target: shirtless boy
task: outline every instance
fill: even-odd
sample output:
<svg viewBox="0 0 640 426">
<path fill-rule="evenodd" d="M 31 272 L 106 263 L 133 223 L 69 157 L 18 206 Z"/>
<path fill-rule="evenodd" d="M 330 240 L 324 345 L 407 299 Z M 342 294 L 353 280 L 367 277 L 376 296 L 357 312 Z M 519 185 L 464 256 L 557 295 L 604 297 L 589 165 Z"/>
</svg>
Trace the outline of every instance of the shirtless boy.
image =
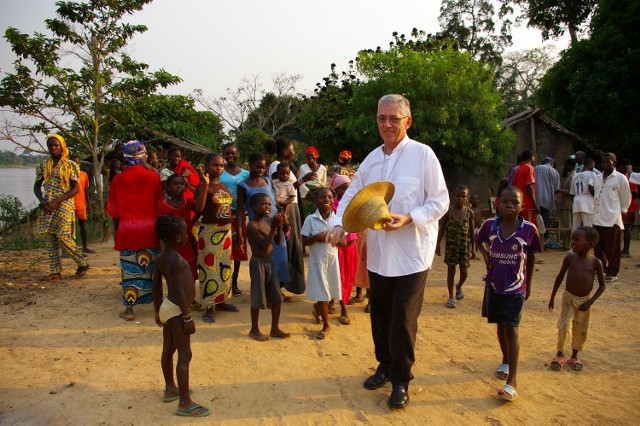
<svg viewBox="0 0 640 426">
<path fill-rule="evenodd" d="M 251 318 L 252 326 L 248 336 L 258 341 L 266 341 L 270 338 L 262 334 L 259 328 L 259 311 L 270 306 L 272 313 L 272 319 L 270 337 L 286 338 L 291 335 L 279 328 L 279 319 L 281 311 L 281 305 L 283 300 L 277 274 L 273 267 L 271 260 L 273 249 L 273 242 L 279 243 L 282 237 L 282 225 L 284 221 L 284 212 L 280 212 L 268 220 L 272 207 L 270 197 L 264 193 L 257 193 L 250 198 L 250 206 L 254 215 L 254 219 L 249 221 L 246 230 L 247 240 L 251 248 L 252 254 L 249 264 L 251 284 Z"/>
<path fill-rule="evenodd" d="M 593 256 L 590 252 L 598 243 L 599 236 L 593 227 L 583 226 L 576 229 L 571 236 L 571 252 L 565 257 L 560 271 L 556 278 L 549 301 L 549 310 L 553 311 L 555 296 L 567 273 L 566 287 L 562 297 L 561 313 L 558 323 L 558 335 L 557 352 L 550 364 L 552 370 L 559 371 L 567 361 L 567 357 L 564 352 L 565 346 L 571 334 L 572 353 L 569 364 L 573 370 L 580 371 L 584 368 L 578 357 L 578 352 L 583 350 L 588 333 L 591 305 L 598 299 L 605 289 L 605 280 L 603 266 L 600 260 Z M 600 285 L 591 298 L 590 296 L 596 274 Z"/>
<path fill-rule="evenodd" d="M 163 347 L 161 359 L 161 365 L 165 381 L 164 403 L 179 400 L 178 408 L 174 413 L 179 416 L 198 417 L 209 416 L 211 410 L 192 401 L 190 397 L 189 382 L 189 365 L 192 355 L 190 345 L 190 335 L 195 333 L 195 324 L 188 308 L 195 297 L 195 285 L 188 262 L 177 252 L 177 248 L 187 243 L 187 226 L 183 219 L 173 215 L 165 215 L 158 218 L 156 222 L 156 232 L 163 243 L 163 249 L 156 259 L 156 267 L 154 271 L 152 292 L 155 311 L 155 320 L 157 325 L 163 328 Z M 173 353 L 178 352 L 176 371 L 178 387 L 175 383 L 173 373 Z M 163 302 L 162 280 L 163 276 L 167 284 L 168 294 Z"/>
</svg>

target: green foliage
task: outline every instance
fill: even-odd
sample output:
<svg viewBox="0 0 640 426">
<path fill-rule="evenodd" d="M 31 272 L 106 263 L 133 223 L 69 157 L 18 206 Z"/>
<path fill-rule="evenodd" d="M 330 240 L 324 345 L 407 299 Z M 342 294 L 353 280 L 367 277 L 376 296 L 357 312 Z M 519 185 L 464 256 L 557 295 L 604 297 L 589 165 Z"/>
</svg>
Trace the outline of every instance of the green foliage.
<svg viewBox="0 0 640 426">
<path fill-rule="evenodd" d="M 378 99 L 386 93 L 400 93 L 412 102 L 413 125 L 409 132 L 413 139 L 429 144 L 439 157 L 445 170 L 461 167 L 477 172 L 487 168 L 497 174 L 502 173 L 503 159 L 515 141 L 515 134 L 501 125 L 500 96 L 492 84 L 493 74 L 484 64 L 473 60 L 469 53 L 449 49 L 420 52 L 404 46 L 384 51 L 364 51 L 359 53 L 358 66 L 366 81 L 355 87 L 351 101 L 352 115 L 344 121 L 349 140 L 362 144 L 367 152 L 380 144 L 375 117 Z"/>
<path fill-rule="evenodd" d="M 240 152 L 241 158 L 241 162 L 246 162 L 251 154 L 256 153 L 263 153 L 264 151 L 263 143 L 271 136 L 261 129 L 250 129 L 252 130 L 247 130 L 237 135 L 235 141 Z"/>
<path fill-rule="evenodd" d="M 47 156 L 41 155 L 31 155 L 27 152 L 20 155 L 18 155 L 11 151 L 2 150 L 0 153 L 0 166 L 32 167 L 35 166 Z"/>
<path fill-rule="evenodd" d="M 620 157 L 629 157 L 636 165 L 640 159 L 637 149 L 637 142 L 640 137 L 640 80 L 636 77 L 640 66 L 640 27 L 637 20 L 640 15 L 640 2 L 633 0 L 602 0 L 598 11 L 592 21 L 591 38 L 579 41 L 563 52 L 562 57 L 543 78 L 537 97 L 540 105 L 545 108 L 550 116 L 581 136 L 603 151 L 613 151 Z"/>
<path fill-rule="evenodd" d="M 507 4 L 502 4 L 496 17 L 494 6 L 494 2 L 487 0 L 442 0 L 439 19 L 442 30 L 441 35 L 448 37 L 456 41 L 459 48 L 470 53 L 477 60 L 490 64 L 494 68 L 500 65 L 502 61 L 501 56 L 505 48 L 512 44 L 511 27 L 512 22 L 508 17 L 514 10 Z"/>
</svg>

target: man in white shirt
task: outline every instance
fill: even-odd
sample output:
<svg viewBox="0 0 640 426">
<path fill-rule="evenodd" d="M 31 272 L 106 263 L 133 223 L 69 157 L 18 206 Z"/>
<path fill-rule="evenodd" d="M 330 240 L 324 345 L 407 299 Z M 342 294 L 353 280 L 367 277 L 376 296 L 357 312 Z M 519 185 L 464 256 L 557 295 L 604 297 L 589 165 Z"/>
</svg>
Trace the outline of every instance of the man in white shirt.
<svg viewBox="0 0 640 426">
<path fill-rule="evenodd" d="M 599 242 L 595 249 L 595 255 L 603 264 L 605 268 L 606 282 L 616 281 L 620 266 L 621 248 L 621 229 L 624 229 L 621 214 L 626 213 L 631 201 L 631 195 L 627 177 L 615 170 L 616 156 L 612 153 L 607 153 L 602 157 L 601 164 L 603 173 L 596 178 L 594 188 L 594 211 L 593 224 L 599 235 Z"/>
<path fill-rule="evenodd" d="M 415 361 L 414 351 L 417 328 L 417 320 L 421 310 L 426 279 L 433 260 L 438 232 L 438 221 L 447 211 L 449 204 L 449 196 L 440 163 L 430 147 L 409 138 L 406 133 L 412 123 L 409 100 L 400 95 L 386 95 L 379 100 L 376 120 L 383 145 L 371 152 L 362 163 L 355 175 L 351 185 L 341 199 L 335 219 L 330 225 L 334 226 L 327 236 L 327 241 L 334 245 L 346 235 L 341 221 L 345 210 L 353 196 L 364 187 L 377 181 L 389 181 L 395 185 L 395 193 L 389 204 L 392 220 L 380 231 L 368 230 L 367 267 L 371 283 L 370 296 L 372 333 L 378 365 L 376 373 L 364 382 L 364 387 L 371 390 L 384 386 L 387 381 L 392 380 L 392 392 L 388 402 L 391 408 L 404 408 L 409 402 L 408 385 L 413 376 L 410 370 Z"/>
</svg>

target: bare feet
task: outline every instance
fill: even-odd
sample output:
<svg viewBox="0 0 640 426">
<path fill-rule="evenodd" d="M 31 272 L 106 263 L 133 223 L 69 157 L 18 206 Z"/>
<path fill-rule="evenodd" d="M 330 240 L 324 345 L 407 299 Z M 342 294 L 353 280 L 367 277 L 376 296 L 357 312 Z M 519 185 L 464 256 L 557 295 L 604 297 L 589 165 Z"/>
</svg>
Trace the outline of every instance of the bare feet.
<svg viewBox="0 0 640 426">
<path fill-rule="evenodd" d="M 119 313 L 120 318 L 124 319 L 126 321 L 132 321 L 134 320 L 134 316 L 133 311 L 131 307 L 127 307 L 125 310 L 125 311 Z"/>
<path fill-rule="evenodd" d="M 249 332 L 249 336 L 255 340 L 263 342 L 264 341 L 268 341 L 269 339 L 270 338 L 264 335 L 258 330 L 256 331 L 252 330 Z"/>
<path fill-rule="evenodd" d="M 96 252 L 96 251 L 91 249 L 87 247 L 83 247 L 82 252 L 84 254 L 95 254 Z"/>
<path fill-rule="evenodd" d="M 290 337 L 290 333 L 288 333 L 278 328 L 276 329 L 271 329 L 270 334 L 271 337 L 286 338 Z"/>
<path fill-rule="evenodd" d="M 40 281 L 48 281 L 61 280 L 61 274 L 59 273 L 52 273 L 54 274 L 47 275 L 40 278 Z"/>
</svg>

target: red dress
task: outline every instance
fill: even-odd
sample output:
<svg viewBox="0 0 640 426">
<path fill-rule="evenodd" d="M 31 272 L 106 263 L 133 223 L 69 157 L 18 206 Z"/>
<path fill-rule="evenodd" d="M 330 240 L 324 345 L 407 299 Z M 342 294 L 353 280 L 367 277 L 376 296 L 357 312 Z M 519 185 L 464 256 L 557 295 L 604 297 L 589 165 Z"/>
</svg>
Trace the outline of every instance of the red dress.
<svg viewBox="0 0 640 426">
<path fill-rule="evenodd" d="M 358 235 L 357 233 L 347 233 L 346 238 L 347 242 L 351 242 L 351 245 L 338 247 L 338 258 L 340 271 L 341 289 L 341 301 L 348 304 L 350 299 L 353 287 L 355 283 L 359 260 L 359 255 L 358 246 L 356 242 Z M 335 197 L 333 207 L 334 213 L 337 209 L 339 200 Z"/>
<path fill-rule="evenodd" d="M 184 202 L 181 207 L 174 207 L 169 204 L 167 200 L 163 200 L 159 210 L 160 215 L 172 214 L 182 218 L 187 225 L 188 242 L 183 246 L 178 248 L 178 252 L 188 263 L 191 270 L 194 281 L 198 279 L 197 260 L 196 242 L 191 232 L 192 226 L 192 222 L 191 218 L 193 214 L 195 202 L 193 199 L 188 199 L 184 198 Z"/>
<path fill-rule="evenodd" d="M 194 167 L 187 161 L 183 159 L 181 159 L 177 166 L 173 170 L 174 174 L 182 175 L 183 170 L 189 170 L 191 174 L 185 178 L 191 186 L 196 187 L 199 185 L 200 181 L 198 174 Z M 185 187 L 184 198 L 187 199 L 194 199 L 194 193 L 188 188 L 190 187 Z"/>
</svg>

